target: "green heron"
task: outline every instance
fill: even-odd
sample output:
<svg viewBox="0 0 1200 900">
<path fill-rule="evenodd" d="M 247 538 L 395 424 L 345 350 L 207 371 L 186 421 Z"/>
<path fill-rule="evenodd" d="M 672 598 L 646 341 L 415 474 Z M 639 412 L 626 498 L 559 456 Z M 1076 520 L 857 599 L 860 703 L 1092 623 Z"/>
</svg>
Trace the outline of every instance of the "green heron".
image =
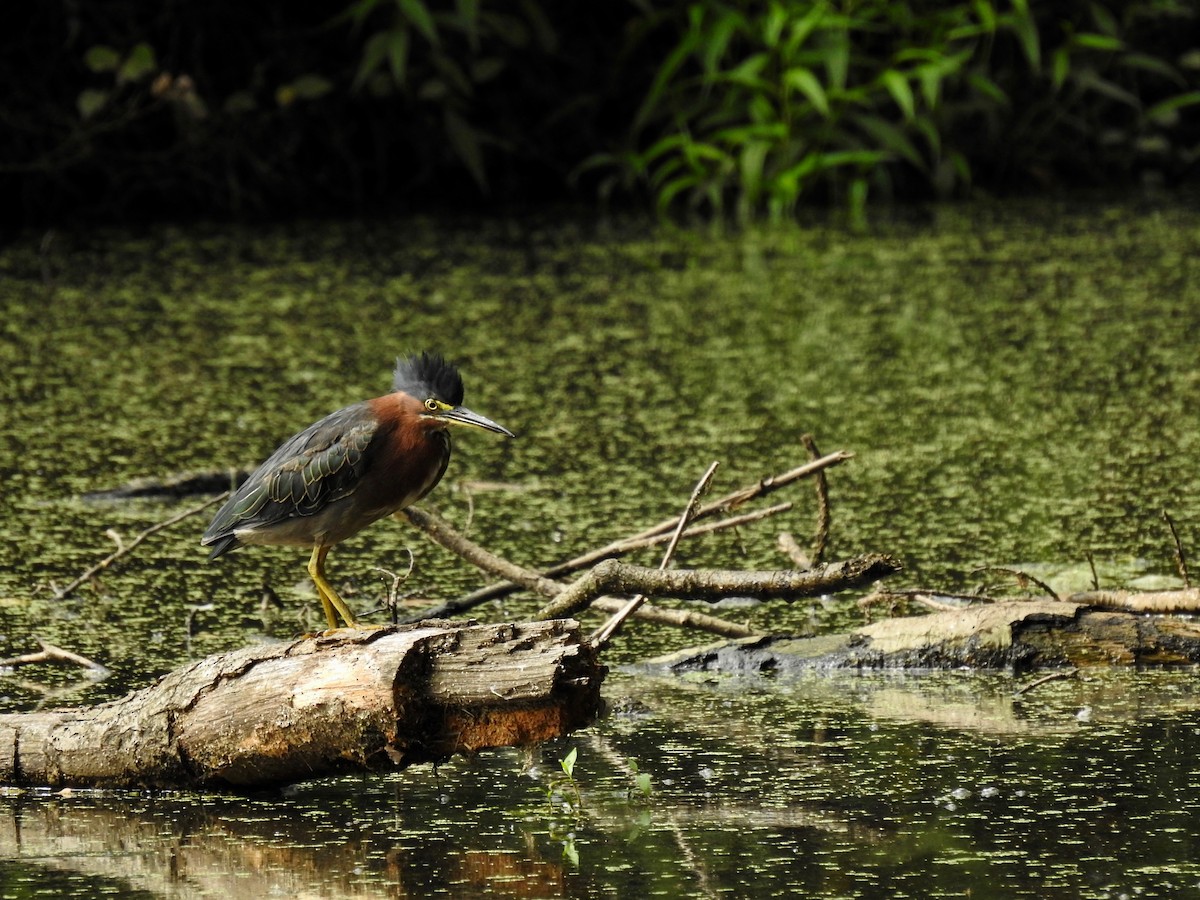
<svg viewBox="0 0 1200 900">
<path fill-rule="evenodd" d="M 491 420 L 463 407 L 463 382 L 457 369 L 437 354 L 423 353 L 397 359 L 392 393 L 346 407 L 329 415 L 287 440 L 251 474 L 217 514 L 202 537 L 202 545 L 212 547 L 210 560 L 246 544 L 299 545 L 313 549 L 308 566 L 331 629 L 337 627 L 337 614 L 349 626 L 357 625 L 353 613 L 325 577 L 324 563 L 330 548 L 376 521 L 418 501 L 436 486 L 446 469 L 451 451 L 449 425 L 473 426 L 514 437 L 513 433 Z"/>
</svg>

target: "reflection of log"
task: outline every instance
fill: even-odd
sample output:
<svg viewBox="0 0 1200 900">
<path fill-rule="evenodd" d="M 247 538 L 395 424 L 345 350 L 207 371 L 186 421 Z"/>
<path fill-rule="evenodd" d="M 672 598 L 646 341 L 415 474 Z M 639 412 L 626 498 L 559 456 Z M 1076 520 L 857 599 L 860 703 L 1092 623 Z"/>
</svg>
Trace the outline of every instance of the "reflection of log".
<svg viewBox="0 0 1200 900">
<path fill-rule="evenodd" d="M 194 900 L 282 897 L 291 900 L 395 898 L 431 895 L 427 884 L 460 886 L 457 895 L 475 896 L 500 883 L 502 896 L 539 898 L 567 896 L 562 859 L 543 861 L 514 852 L 519 838 L 500 843 L 494 835 L 471 834 L 467 822 L 459 830 L 463 839 L 475 838 L 479 843 L 447 852 L 407 849 L 388 832 L 336 839 L 309 815 L 299 817 L 289 803 L 262 804 L 249 815 L 245 804 L 219 798 L 158 798 L 150 805 L 119 795 L 96 798 L 0 800 L 0 860 L 19 860 L 23 879 L 44 889 L 56 870 L 94 879 L 86 896 L 141 896 Z"/>
<path fill-rule="evenodd" d="M 351 769 L 397 768 L 485 748 L 532 743 L 565 734 L 588 723 L 597 709 L 604 670 L 580 639 L 576 622 L 556 622 L 470 626 L 438 621 L 410 628 L 346 631 L 273 645 L 258 645 L 199 661 L 168 675 L 156 685 L 96 707 L 0 716 L 0 782 L 15 784 L 252 786 L 293 781 Z"/>
<path fill-rule="evenodd" d="M 1039 667 L 1113 665 L 1164 665 L 1200 662 L 1200 624 L 1170 616 L 1144 616 L 1092 608 L 1077 603 L 1040 600 L 1003 602 L 927 615 L 883 620 L 845 634 L 806 638 L 750 638 L 681 651 L 651 662 L 678 671 L 778 671 L 838 668 L 945 668 L 962 666 L 1024 670 Z"/>
</svg>

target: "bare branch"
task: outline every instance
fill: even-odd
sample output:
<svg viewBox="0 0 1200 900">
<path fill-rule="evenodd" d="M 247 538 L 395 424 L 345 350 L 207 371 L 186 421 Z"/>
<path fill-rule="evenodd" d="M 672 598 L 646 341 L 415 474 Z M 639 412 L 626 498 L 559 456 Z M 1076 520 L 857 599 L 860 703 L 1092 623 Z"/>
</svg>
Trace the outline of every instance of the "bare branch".
<svg viewBox="0 0 1200 900">
<path fill-rule="evenodd" d="M 1182 546 L 1174 523 L 1168 512 L 1164 509 L 1161 514 L 1169 529 L 1172 537 L 1174 548 L 1177 568 L 1186 588 L 1191 588 L 1189 573 L 1186 560 Z"/>
<path fill-rule="evenodd" d="M 817 527 L 811 553 L 812 563 L 821 563 L 827 545 L 831 522 L 831 511 L 828 490 L 828 483 L 824 470 L 816 472 L 815 485 L 817 497 Z M 811 434 L 804 434 L 801 438 L 802 443 L 814 459 L 820 458 L 820 453 Z"/>
<path fill-rule="evenodd" d="M 680 569 L 662 571 L 611 560 L 604 560 L 574 582 L 553 601 L 535 615 L 535 620 L 563 617 L 587 605 L 592 599 L 607 593 L 633 593 L 703 600 L 715 600 L 730 596 L 792 599 L 822 595 L 865 586 L 901 570 L 898 560 L 879 554 L 871 554 L 840 562 L 827 564 L 807 572 Z"/>
<path fill-rule="evenodd" d="M 1027 584 L 1032 584 L 1044 591 L 1046 595 L 1057 601 L 1062 599 L 1049 585 L 1037 578 L 1023 571 L 1007 567 L 997 566 L 984 566 L 972 570 L 973 573 L 986 572 L 996 572 L 1012 576 L 1023 586 Z"/>
<path fill-rule="evenodd" d="M 410 508 L 404 511 L 407 518 L 446 548 L 491 573 L 520 579 L 536 592 L 548 598 L 554 598 L 566 590 L 565 586 L 514 564 L 486 550 L 459 533 L 447 522 L 435 513 Z M 711 616 L 694 613 L 643 607 L 632 614 L 637 618 L 659 623 L 695 628 L 726 636 L 737 637 L 749 636 L 753 632 L 743 626 Z M 435 609 L 423 609 L 401 624 L 456 615 L 458 611 L 446 604 Z M 592 604 L 606 612 L 613 612 L 625 605 L 620 601 L 598 599 Z"/>
<path fill-rule="evenodd" d="M 834 452 L 780 474 L 766 477 L 755 483 L 732 492 L 697 509 L 693 520 L 701 520 L 738 507 L 751 500 L 768 495 L 800 479 L 842 463 L 855 457 L 851 451 Z M 665 541 L 680 519 L 676 516 L 657 523 L 635 534 L 617 540 L 546 569 L 540 574 L 551 578 L 580 571 L 603 559 L 611 558 Z M 520 589 L 521 585 L 509 580 L 484 587 L 440 608 L 450 615 L 458 614 L 484 602 L 506 596 Z M 791 508 L 791 504 L 780 504 L 768 509 L 729 518 L 721 522 L 684 531 L 685 537 L 745 524 Z"/>
</svg>

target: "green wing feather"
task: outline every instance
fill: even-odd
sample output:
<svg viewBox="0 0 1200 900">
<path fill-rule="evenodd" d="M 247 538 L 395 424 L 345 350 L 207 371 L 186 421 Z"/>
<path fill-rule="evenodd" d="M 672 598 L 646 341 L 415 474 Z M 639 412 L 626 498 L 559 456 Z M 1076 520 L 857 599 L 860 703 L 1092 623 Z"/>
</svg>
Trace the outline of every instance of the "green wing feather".
<svg viewBox="0 0 1200 900">
<path fill-rule="evenodd" d="M 202 544 L 217 544 L 213 556 L 237 546 L 234 531 L 250 527 L 264 527 L 287 519 L 314 514 L 331 502 L 352 493 L 366 469 L 366 452 L 377 429 L 377 423 L 368 405 L 361 403 L 335 412 L 284 442 L 243 484 L 218 513 L 202 538 Z"/>
</svg>

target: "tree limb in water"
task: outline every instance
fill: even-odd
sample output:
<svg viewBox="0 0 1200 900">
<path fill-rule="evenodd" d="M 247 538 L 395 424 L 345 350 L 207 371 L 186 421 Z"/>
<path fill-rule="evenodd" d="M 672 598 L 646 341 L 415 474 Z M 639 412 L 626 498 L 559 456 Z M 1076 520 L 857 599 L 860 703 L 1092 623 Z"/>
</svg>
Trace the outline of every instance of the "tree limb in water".
<svg viewBox="0 0 1200 900">
<path fill-rule="evenodd" d="M 698 522 L 716 515 L 729 512 L 751 501 L 768 495 L 795 482 L 852 459 L 855 455 L 849 451 L 839 450 L 808 462 L 782 473 L 766 477 L 698 507 L 692 521 Z M 619 539 L 546 569 L 540 575 L 552 578 L 581 571 L 601 560 L 624 555 L 637 549 L 668 541 L 681 518 L 677 515 L 654 524 L 634 534 Z M 453 602 L 420 613 L 415 617 L 457 615 L 484 602 L 506 596 L 525 586 L 511 579 L 484 587 Z M 791 508 L 791 504 L 779 504 L 768 509 L 750 512 L 706 525 L 689 527 L 683 533 L 684 538 L 725 528 L 735 527 Z M 407 509 L 396 515 L 408 515 Z"/>
<path fill-rule="evenodd" d="M 476 544 L 435 513 L 410 506 L 396 515 L 402 515 L 432 538 L 438 544 L 468 560 L 485 571 L 508 578 L 513 582 L 521 584 L 543 597 L 551 599 L 562 593 L 567 586 L 512 563 Z M 634 611 L 634 617 L 655 623 L 695 628 L 730 637 L 745 636 L 755 633 L 743 626 L 708 615 L 652 608 L 648 610 L 644 608 Z M 616 612 L 614 606 L 597 605 L 606 612 Z M 430 615 L 427 609 L 422 615 Z"/>
<path fill-rule="evenodd" d="M 700 600 L 717 600 L 731 596 L 750 596 L 762 599 L 793 599 L 816 596 L 864 587 L 901 570 L 901 564 L 891 557 L 880 554 L 871 554 L 824 565 L 808 571 L 755 571 L 684 569 L 664 570 L 632 565 L 615 560 L 604 560 L 573 583 L 549 604 L 537 612 L 535 619 L 551 619 L 569 615 L 586 606 L 596 597 L 610 593 L 630 594 L 634 593 Z"/>
</svg>

